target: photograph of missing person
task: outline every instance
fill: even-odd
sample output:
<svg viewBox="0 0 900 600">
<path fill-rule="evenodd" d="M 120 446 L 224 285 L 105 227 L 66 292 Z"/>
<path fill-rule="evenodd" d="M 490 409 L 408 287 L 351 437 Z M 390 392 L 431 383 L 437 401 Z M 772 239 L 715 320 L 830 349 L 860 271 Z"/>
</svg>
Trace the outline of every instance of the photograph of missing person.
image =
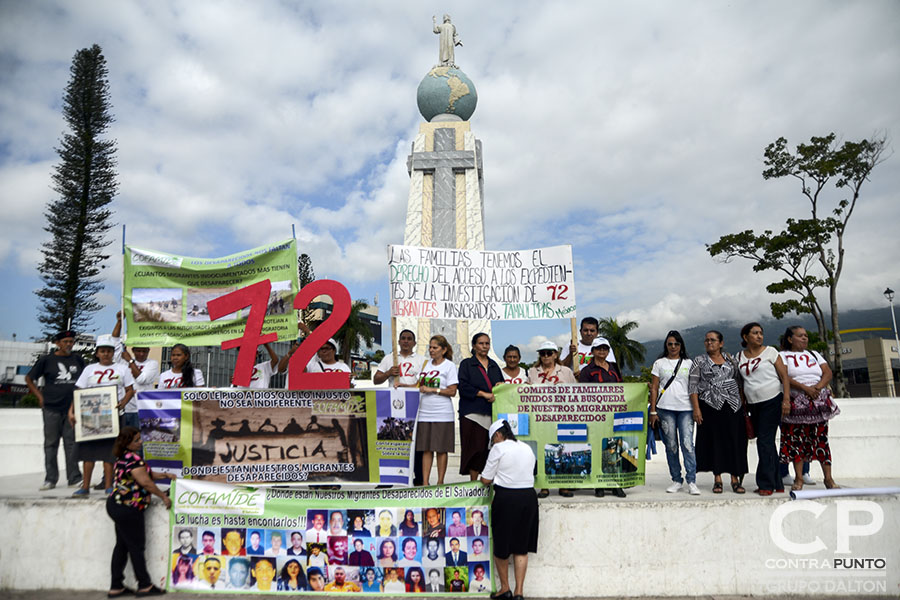
<svg viewBox="0 0 900 600">
<path fill-rule="evenodd" d="M 194 570 L 194 564 L 198 557 L 193 554 L 182 554 L 177 552 L 172 555 L 171 580 L 171 584 L 176 587 L 183 588 L 194 588 L 196 583 L 196 576 Z"/>
<path fill-rule="evenodd" d="M 383 572 L 381 568 L 377 567 L 360 567 L 360 583 L 361 591 L 365 593 L 380 593 L 383 576 Z"/>
<path fill-rule="evenodd" d="M 278 591 L 290 592 L 305 591 L 309 588 L 306 575 L 306 570 L 301 559 L 286 556 L 277 558 L 276 566 L 278 571 L 277 587 Z"/>
<path fill-rule="evenodd" d="M 470 577 L 468 585 L 468 591 L 475 593 L 483 593 L 490 592 L 491 588 L 491 584 L 489 568 L 489 562 L 470 562 L 468 566 Z"/>
<path fill-rule="evenodd" d="M 198 554 L 196 542 L 197 538 L 197 531 L 195 527 L 182 527 L 175 527 L 173 538 L 177 541 L 172 553 L 186 555 L 194 555 Z"/>
<path fill-rule="evenodd" d="M 247 590 L 251 589 L 251 560 L 246 557 L 229 557 L 224 565 L 224 573 L 222 577 L 225 579 L 225 589 L 230 590 Z"/>
<path fill-rule="evenodd" d="M 467 520 L 466 535 L 472 537 L 485 536 L 489 536 L 489 526 L 488 521 L 489 507 L 485 506 L 475 506 L 469 508 L 467 512 Z"/>
<path fill-rule="evenodd" d="M 200 527 L 197 529 L 199 537 L 199 554 L 206 555 L 216 555 L 220 554 L 220 529 L 213 527 Z M 180 527 L 176 526 L 173 534 L 176 534 Z"/>
<path fill-rule="evenodd" d="M 250 557 L 251 565 L 251 588 L 261 592 L 271 592 L 277 590 L 277 584 L 276 580 L 277 572 L 277 562 L 274 557 L 256 556 Z"/>
<path fill-rule="evenodd" d="M 590 444 L 582 443 L 558 443 L 554 444 L 546 444 L 544 450 L 544 467 L 546 475 L 571 475 L 586 476 L 591 473 L 592 463 L 592 450 Z"/>
<path fill-rule="evenodd" d="M 195 560 L 194 565 L 195 589 L 227 589 L 227 580 L 225 576 L 225 568 L 226 558 L 216 555 L 201 555 Z"/>
<path fill-rule="evenodd" d="M 444 570 L 445 582 L 445 591 L 450 593 L 468 592 L 468 583 L 469 577 L 468 572 L 468 568 L 464 566 L 460 567 L 447 566 Z"/>
<path fill-rule="evenodd" d="M 445 509 L 441 507 L 432 507 L 423 509 L 423 537 L 430 538 L 441 538 L 445 537 L 445 528 L 444 523 L 445 513 Z"/>
<path fill-rule="evenodd" d="M 607 474 L 635 473 L 638 469 L 639 447 L 637 435 L 605 438 L 602 442 L 602 473 Z"/>
<path fill-rule="evenodd" d="M 448 518 L 446 535 L 449 536 L 466 536 L 466 508 L 448 508 L 444 510 Z"/>
<path fill-rule="evenodd" d="M 359 537 L 373 537 L 372 526 L 375 520 L 375 510 L 367 510 L 349 509 L 347 512 L 348 535 L 354 538 Z"/>
</svg>

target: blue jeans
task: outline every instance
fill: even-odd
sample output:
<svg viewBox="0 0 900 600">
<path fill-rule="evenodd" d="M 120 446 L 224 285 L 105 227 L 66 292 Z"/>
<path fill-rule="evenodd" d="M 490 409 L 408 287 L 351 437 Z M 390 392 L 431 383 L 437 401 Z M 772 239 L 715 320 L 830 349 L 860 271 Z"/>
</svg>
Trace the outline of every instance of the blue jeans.
<svg viewBox="0 0 900 600">
<path fill-rule="evenodd" d="M 684 466 L 687 483 L 696 483 L 696 457 L 694 447 L 694 424 L 691 411 L 674 411 L 661 408 L 657 408 L 666 449 L 666 456 L 672 482 L 684 483 L 681 472 L 681 464 L 679 458 L 679 440 L 684 461 Z"/>
</svg>

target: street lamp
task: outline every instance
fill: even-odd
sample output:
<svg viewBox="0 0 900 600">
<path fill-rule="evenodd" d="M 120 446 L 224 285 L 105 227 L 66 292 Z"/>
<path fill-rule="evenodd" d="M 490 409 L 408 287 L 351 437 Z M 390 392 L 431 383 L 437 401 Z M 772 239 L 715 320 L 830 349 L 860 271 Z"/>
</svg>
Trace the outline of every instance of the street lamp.
<svg viewBox="0 0 900 600">
<path fill-rule="evenodd" d="M 896 351 L 900 357 L 900 338 L 898 338 L 898 333 L 893 304 L 894 292 L 889 286 L 883 293 L 890 305 L 892 317 L 894 336 L 895 334 Z M 889 358 L 889 363 L 891 375 L 891 379 L 893 379 L 893 367 Z"/>
</svg>

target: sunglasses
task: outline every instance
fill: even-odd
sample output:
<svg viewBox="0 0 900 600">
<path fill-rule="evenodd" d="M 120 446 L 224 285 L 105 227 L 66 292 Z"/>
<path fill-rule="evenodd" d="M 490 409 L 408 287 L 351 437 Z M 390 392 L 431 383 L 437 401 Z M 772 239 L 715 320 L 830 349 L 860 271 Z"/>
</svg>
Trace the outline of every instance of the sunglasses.
<svg viewBox="0 0 900 600">
<path fill-rule="evenodd" d="M 678 347 L 682 345 L 678 342 L 668 342 L 665 344 L 669 347 Z"/>
<path fill-rule="evenodd" d="M 554 352 L 555 351 L 549 350 L 541 350 L 543 351 L 539 351 L 539 355 L 542 356 L 552 356 Z"/>
</svg>

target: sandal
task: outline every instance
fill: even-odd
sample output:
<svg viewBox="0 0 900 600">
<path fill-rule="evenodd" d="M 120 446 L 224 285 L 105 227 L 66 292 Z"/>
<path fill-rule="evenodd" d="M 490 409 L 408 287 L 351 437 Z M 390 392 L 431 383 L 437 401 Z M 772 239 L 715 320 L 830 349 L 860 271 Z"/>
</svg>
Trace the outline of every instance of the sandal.
<svg viewBox="0 0 900 600">
<path fill-rule="evenodd" d="M 742 483 L 739 479 L 738 481 L 732 481 L 731 486 L 734 493 L 739 494 L 744 494 L 746 491 L 744 487 L 743 488 Z"/>
<path fill-rule="evenodd" d="M 723 493 L 723 483 L 720 481 L 715 481 L 713 486 L 712 491 L 715 494 L 719 494 Z"/>
<path fill-rule="evenodd" d="M 826 480 L 825 483 L 826 489 L 840 489 L 840 486 L 835 483 L 833 479 L 829 480 Z"/>
<path fill-rule="evenodd" d="M 108 598 L 116 598 L 122 596 L 131 595 L 135 595 L 135 590 L 126 587 L 122 587 L 121 591 L 115 592 L 110 591 L 106 594 Z"/>
<path fill-rule="evenodd" d="M 166 594 L 166 590 L 162 589 L 153 584 L 149 589 L 143 590 L 137 589 L 135 596 L 139 597 L 162 595 Z"/>
<path fill-rule="evenodd" d="M 565 489 L 559 489 L 559 496 L 567 498 L 571 498 L 575 495 L 574 494 L 571 490 Z"/>
<path fill-rule="evenodd" d="M 549 489 L 543 488 L 545 489 L 541 489 L 536 496 L 540 499 L 547 498 L 549 495 Z"/>
<path fill-rule="evenodd" d="M 795 479 L 791 486 L 791 491 L 799 491 L 803 489 L 804 484 L 802 479 L 797 480 Z"/>
</svg>

